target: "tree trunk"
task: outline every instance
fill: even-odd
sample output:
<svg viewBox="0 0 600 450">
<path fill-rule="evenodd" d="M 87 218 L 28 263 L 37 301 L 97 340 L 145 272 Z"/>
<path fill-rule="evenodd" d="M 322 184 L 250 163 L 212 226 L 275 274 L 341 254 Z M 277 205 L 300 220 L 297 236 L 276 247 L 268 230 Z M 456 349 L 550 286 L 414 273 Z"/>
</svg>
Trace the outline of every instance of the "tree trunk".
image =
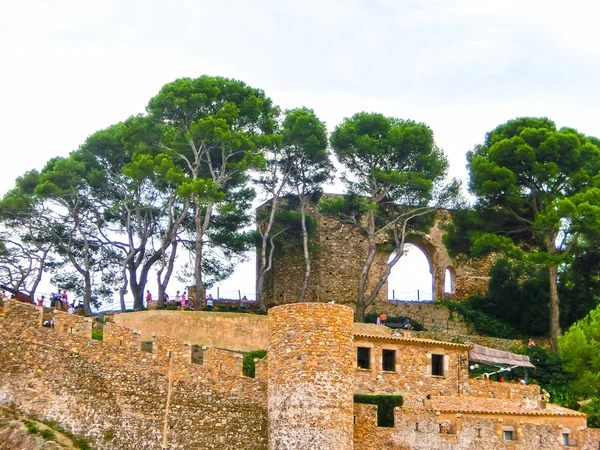
<svg viewBox="0 0 600 450">
<path fill-rule="evenodd" d="M 372 208 L 368 213 L 367 245 L 368 244 L 367 256 L 359 278 L 357 297 L 355 321 L 360 322 L 364 322 L 365 313 L 368 306 L 365 301 L 365 292 L 367 284 L 369 272 L 376 255 L 375 230 L 375 214 Z"/>
<path fill-rule="evenodd" d="M 271 268 L 270 260 L 267 262 L 267 250 L 269 243 L 269 236 L 274 222 L 277 205 L 277 197 L 273 196 L 271 203 L 271 208 L 268 222 L 266 227 L 262 234 L 261 252 L 259 262 L 259 268 L 257 277 L 256 292 L 256 297 L 259 309 L 259 310 L 264 311 L 266 310 L 264 295 L 264 282 L 266 274 Z M 272 240 L 270 245 L 273 245 Z"/>
<path fill-rule="evenodd" d="M 558 346 L 558 336 L 560 335 L 559 310 L 559 303 L 560 303 L 557 286 L 558 282 L 558 266 L 555 264 L 548 266 L 549 272 L 550 302 L 549 306 L 550 318 L 550 337 L 552 350 L 557 350 Z M 546 249 L 548 254 L 552 255 L 557 253 L 556 244 L 556 234 L 551 233 L 546 236 Z"/>
<path fill-rule="evenodd" d="M 84 309 L 84 315 L 91 315 L 91 310 L 90 306 L 92 298 L 92 286 L 91 277 L 89 271 L 87 271 L 83 274 L 84 276 L 84 285 L 85 289 L 83 305 Z"/>
<path fill-rule="evenodd" d="M 385 269 L 383 273 L 380 277 L 375 287 L 367 299 L 366 298 L 365 304 L 367 307 L 372 304 L 375 299 L 383 286 L 388 279 L 392 269 L 402 256 L 405 250 L 397 248 L 394 258 L 387 264 Z"/>
<path fill-rule="evenodd" d="M 560 335 L 559 310 L 559 299 L 557 287 L 558 279 L 558 266 L 554 265 L 549 267 L 550 300 L 550 338 L 552 350 L 558 350 L 558 336 Z"/>
<path fill-rule="evenodd" d="M 303 245 L 303 249 L 305 261 L 305 271 L 303 283 L 301 291 L 297 302 L 304 302 L 305 300 L 307 290 L 311 271 L 310 257 L 308 249 L 308 235 L 306 225 L 306 214 L 305 209 L 306 203 L 306 199 L 303 194 L 300 198 L 301 224 L 302 230 Z"/>
</svg>

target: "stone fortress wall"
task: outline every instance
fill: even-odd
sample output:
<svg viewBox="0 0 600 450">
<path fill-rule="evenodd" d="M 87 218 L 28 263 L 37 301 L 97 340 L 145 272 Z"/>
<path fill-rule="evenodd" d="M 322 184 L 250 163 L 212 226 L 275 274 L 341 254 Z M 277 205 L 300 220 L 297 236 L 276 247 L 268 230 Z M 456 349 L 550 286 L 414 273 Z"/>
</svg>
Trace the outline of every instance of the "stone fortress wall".
<svg viewBox="0 0 600 450">
<path fill-rule="evenodd" d="M 585 415 L 551 405 L 546 410 L 526 407 L 537 394 L 536 387 L 469 380 L 467 389 L 462 381 L 458 358 L 467 354 L 469 346 L 386 334 L 384 327 L 363 324 L 353 329 L 351 308 L 330 304 L 298 304 L 274 308 L 269 319 L 270 357 L 258 361 L 255 380 L 240 375 L 240 355 L 224 349 L 204 349 L 204 366 L 190 363 L 190 343 L 169 336 L 153 335 L 152 353 L 139 351 L 143 332 L 116 324 L 105 324 L 104 343 L 90 339 L 91 320 L 8 300 L 0 309 L 0 405 L 14 404 L 25 414 L 56 420 L 62 427 L 91 440 L 95 449 L 161 449 L 166 406 L 169 400 L 167 442 L 169 449 L 264 449 L 331 448 L 336 450 L 365 449 L 560 449 L 565 432 L 570 440 L 569 448 L 596 449 L 600 446 L 600 431 L 585 428 Z M 406 404 L 396 409 L 394 427 L 377 427 L 376 406 L 351 403 L 353 393 L 403 393 Z M 356 349 L 363 346 L 371 346 L 371 365 L 366 369 L 356 369 Z M 382 371 L 381 350 L 395 350 L 395 370 Z M 434 355 L 443 356 L 443 375 L 434 374 L 429 360 Z M 55 319 L 55 329 L 40 326 L 52 314 Z M 502 436 L 509 429 L 516 440 L 507 443 Z M 462 389 L 460 397 L 455 389 Z"/>
<path fill-rule="evenodd" d="M 65 428 L 92 441 L 94 449 L 161 449 L 170 372 L 172 378 L 167 438 L 169 449 L 264 449 L 267 445 L 266 385 L 263 381 L 242 376 L 240 364 L 223 364 L 222 353 L 215 349 L 212 354 L 218 361 L 211 361 L 211 351 L 204 354 L 206 367 L 190 363 L 188 345 L 181 340 L 156 336 L 152 354 L 140 351 L 140 332 L 111 323 L 105 325 L 103 342 L 91 339 L 91 319 L 54 311 L 55 329 L 42 327 L 42 321 L 50 313 L 32 305 L 6 301 L 0 317 L 0 405 L 14 403 L 21 411 L 29 415 L 56 420 Z"/>
</svg>

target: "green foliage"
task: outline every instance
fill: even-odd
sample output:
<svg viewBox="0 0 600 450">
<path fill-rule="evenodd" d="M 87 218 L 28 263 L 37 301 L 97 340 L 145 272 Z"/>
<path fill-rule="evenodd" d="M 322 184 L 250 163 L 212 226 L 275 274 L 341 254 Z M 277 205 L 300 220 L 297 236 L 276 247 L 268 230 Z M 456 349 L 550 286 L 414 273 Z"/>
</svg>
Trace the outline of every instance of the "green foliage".
<svg viewBox="0 0 600 450">
<path fill-rule="evenodd" d="M 472 251 L 481 252 L 487 250 L 502 251 L 514 257 L 525 257 L 528 262 L 550 268 L 549 292 L 554 292 L 558 281 L 558 267 L 568 261 L 568 256 L 583 237 L 596 239 L 597 225 L 600 221 L 600 191 L 596 192 L 596 176 L 600 168 L 600 150 L 595 144 L 597 140 L 588 138 L 571 128 L 556 129 L 555 123 L 546 118 L 518 118 L 501 125 L 486 135 L 485 142 L 467 154 L 471 192 L 476 195 L 479 208 L 488 210 L 487 224 L 478 236 L 472 236 Z M 555 348 L 560 327 L 559 318 L 560 301 L 558 295 L 551 295 L 549 320 L 552 344 Z M 464 233 L 454 232 L 451 237 L 457 245 L 460 241 L 455 238 Z M 532 236 L 526 242 L 522 238 L 528 235 Z"/>
<path fill-rule="evenodd" d="M 600 428 L 600 398 L 596 397 L 590 401 L 582 406 L 579 410 L 584 413 L 588 415 L 587 419 L 587 423 L 588 427 L 593 428 Z"/>
<path fill-rule="evenodd" d="M 152 353 L 153 347 L 153 341 L 142 341 L 141 344 L 141 351 L 145 352 Z"/>
<path fill-rule="evenodd" d="M 538 345 L 527 349 L 527 354 L 530 358 L 530 361 L 536 366 L 536 370 L 530 373 L 530 382 L 538 384 L 551 393 L 552 402 L 564 401 L 573 407 L 573 401 L 569 399 L 574 398 L 570 386 L 574 378 L 572 374 L 564 370 L 563 365 L 563 361 L 560 354 L 552 351 L 548 352 Z"/>
<path fill-rule="evenodd" d="M 422 331 L 425 329 L 423 324 L 407 316 L 387 316 L 386 323 L 398 323 L 403 324 L 405 319 L 409 319 L 413 330 L 416 331 Z M 377 323 L 377 319 L 380 313 L 374 312 L 370 312 L 365 315 L 364 323 Z"/>
<path fill-rule="evenodd" d="M 372 303 L 388 277 L 389 271 L 384 272 L 372 291 L 367 292 L 367 278 L 377 246 L 375 236 L 386 236 L 393 243 L 397 256 L 388 263 L 389 267 L 393 266 L 402 254 L 404 240 L 408 231 L 406 224 L 416 217 L 432 212 L 432 202 L 438 205 L 456 189 L 444 189 L 441 184 L 448 167 L 448 162 L 444 154 L 435 144 L 432 131 L 426 124 L 384 116 L 380 114 L 362 112 L 344 120 L 331 134 L 330 143 L 338 159 L 348 171 L 343 180 L 346 187 L 346 195 L 342 198 L 326 199 L 321 208 L 324 213 L 334 216 L 343 223 L 352 225 L 367 238 L 368 248 L 358 282 L 356 314 L 357 321 L 362 321 L 367 307 Z"/>
<path fill-rule="evenodd" d="M 243 375 L 253 378 L 255 377 L 255 363 L 254 359 L 260 359 L 264 358 L 267 354 L 267 350 L 256 350 L 248 353 L 244 356 L 243 361 Z"/>
<path fill-rule="evenodd" d="M 88 439 L 82 438 L 84 437 L 73 436 L 71 439 L 75 448 L 79 448 L 81 450 L 92 450 L 92 448 L 87 440 Z"/>
<path fill-rule="evenodd" d="M 38 434 L 39 432 L 39 428 L 34 423 L 27 421 L 25 421 L 24 424 L 26 427 L 29 434 Z"/>
<path fill-rule="evenodd" d="M 354 394 L 354 402 L 356 403 L 377 405 L 377 426 L 382 427 L 394 427 L 394 408 L 403 405 L 403 395 L 386 395 Z"/>
<path fill-rule="evenodd" d="M 96 331 L 92 332 L 92 339 L 98 340 L 99 341 L 103 341 L 103 332 L 101 331 Z"/>
<path fill-rule="evenodd" d="M 517 337 L 517 332 L 508 324 L 492 317 L 476 309 L 473 305 L 477 303 L 478 296 L 474 296 L 464 301 L 458 302 L 447 300 L 442 300 L 441 303 L 446 306 L 452 311 L 456 311 L 462 315 L 468 323 L 472 325 L 478 333 L 483 335 L 510 339 Z"/>
<path fill-rule="evenodd" d="M 598 306 L 587 315 L 587 316 L 573 324 L 565 334 L 559 338 L 559 344 L 560 354 L 563 361 L 565 370 L 573 374 L 575 378 L 572 385 L 574 391 L 584 396 L 592 396 L 596 397 L 600 396 L 600 306 Z"/>
<path fill-rule="evenodd" d="M 52 430 L 48 429 L 45 429 L 41 431 L 40 434 L 45 440 L 54 440 L 56 439 L 56 435 L 55 434 Z"/>
<path fill-rule="evenodd" d="M 104 442 L 110 442 L 113 440 L 114 440 L 115 435 L 113 430 L 112 429 L 104 432 L 103 438 Z"/>
</svg>

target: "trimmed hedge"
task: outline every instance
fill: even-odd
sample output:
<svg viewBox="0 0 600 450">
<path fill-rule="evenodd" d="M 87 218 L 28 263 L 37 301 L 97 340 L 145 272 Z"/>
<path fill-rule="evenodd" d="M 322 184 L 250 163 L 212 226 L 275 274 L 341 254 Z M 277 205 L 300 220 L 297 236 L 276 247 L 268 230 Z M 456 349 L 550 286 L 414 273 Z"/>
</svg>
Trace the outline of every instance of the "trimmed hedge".
<svg viewBox="0 0 600 450">
<path fill-rule="evenodd" d="M 394 408 L 403 405 L 403 396 L 398 394 L 394 395 L 382 395 L 360 394 L 354 394 L 354 403 L 377 405 L 377 426 L 382 427 L 394 427 Z"/>
<path fill-rule="evenodd" d="M 256 350 L 248 353 L 244 356 L 243 361 L 243 375 L 253 378 L 255 377 L 255 363 L 254 359 L 261 359 L 265 357 L 267 353 L 267 350 Z"/>
</svg>

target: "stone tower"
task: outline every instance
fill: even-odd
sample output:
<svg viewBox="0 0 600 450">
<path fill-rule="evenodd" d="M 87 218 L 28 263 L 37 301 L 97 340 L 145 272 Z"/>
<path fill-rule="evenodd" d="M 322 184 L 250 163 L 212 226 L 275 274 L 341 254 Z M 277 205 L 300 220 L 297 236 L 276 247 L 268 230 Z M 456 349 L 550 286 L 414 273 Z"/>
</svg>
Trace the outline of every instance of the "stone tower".
<svg viewBox="0 0 600 450">
<path fill-rule="evenodd" d="M 320 449 L 353 450 L 353 392 L 354 380 L 353 357 L 353 310 L 347 306 L 325 303 L 300 303 L 275 307 L 269 310 L 268 393 L 269 450 Z"/>
</svg>

